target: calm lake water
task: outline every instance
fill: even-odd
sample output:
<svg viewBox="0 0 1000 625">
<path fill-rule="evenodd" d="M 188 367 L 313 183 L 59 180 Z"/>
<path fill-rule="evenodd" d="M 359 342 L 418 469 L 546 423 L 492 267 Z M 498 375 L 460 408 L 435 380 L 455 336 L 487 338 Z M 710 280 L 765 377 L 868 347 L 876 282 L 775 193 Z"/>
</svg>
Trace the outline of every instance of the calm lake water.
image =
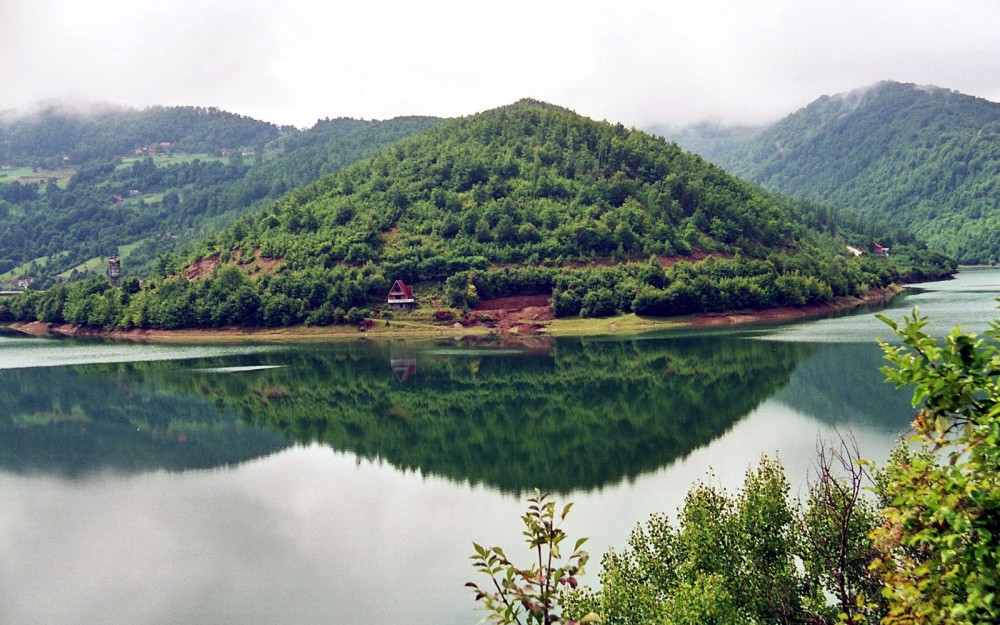
<svg viewBox="0 0 1000 625">
<path fill-rule="evenodd" d="M 606 548 L 624 546 L 632 528 L 655 511 L 675 512 L 693 481 L 709 479 L 733 489 L 762 454 L 779 455 L 797 493 L 806 483 L 818 441 L 851 431 L 868 458 L 883 459 L 912 416 L 908 391 L 894 391 L 876 370 L 884 363 L 873 337 L 892 338 L 870 311 L 777 327 L 604 338 L 541 340 L 508 347 L 460 342 L 219 347 L 138 345 L 0 336 L 0 619 L 5 625 L 84 624 L 472 624 L 482 618 L 463 583 L 475 578 L 468 560 L 472 541 L 518 547 L 524 498 L 536 485 L 577 503 L 566 527 L 572 536 L 589 536 L 593 575 Z M 979 332 L 997 315 L 994 298 L 1000 295 L 1000 270 L 968 270 L 956 280 L 915 287 L 880 311 L 898 320 L 915 305 L 935 320 L 931 330 L 943 335 L 954 324 Z"/>
</svg>

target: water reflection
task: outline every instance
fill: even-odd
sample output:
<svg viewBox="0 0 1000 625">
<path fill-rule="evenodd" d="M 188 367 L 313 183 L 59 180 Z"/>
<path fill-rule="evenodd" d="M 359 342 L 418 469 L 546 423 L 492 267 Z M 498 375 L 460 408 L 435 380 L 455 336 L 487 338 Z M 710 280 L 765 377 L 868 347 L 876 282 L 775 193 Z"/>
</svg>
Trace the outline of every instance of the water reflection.
<svg viewBox="0 0 1000 625">
<path fill-rule="evenodd" d="M 181 365 L 168 362 L 149 362 L 0 370 L 0 467 L 17 472 L 49 472 L 75 477 L 97 471 L 138 472 L 163 469 L 174 471 L 229 466 L 282 449 L 287 445 L 281 434 L 246 426 L 227 403 L 174 389 L 170 379 Z"/>
<path fill-rule="evenodd" d="M 74 476 L 100 470 L 138 472 L 158 469 L 181 470 L 234 465 L 281 449 L 292 443 L 318 443 L 403 470 L 518 493 L 537 487 L 562 493 L 600 488 L 659 469 L 713 441 L 772 396 L 796 410 L 833 424 L 862 421 L 894 432 L 904 428 L 910 413 L 905 398 L 880 382 L 880 352 L 875 345 L 825 345 L 751 340 L 736 333 L 616 340 L 576 339 L 527 343 L 516 346 L 411 344 L 310 346 L 188 360 L 0 370 L 0 466 L 17 472 L 44 471 Z"/>
</svg>

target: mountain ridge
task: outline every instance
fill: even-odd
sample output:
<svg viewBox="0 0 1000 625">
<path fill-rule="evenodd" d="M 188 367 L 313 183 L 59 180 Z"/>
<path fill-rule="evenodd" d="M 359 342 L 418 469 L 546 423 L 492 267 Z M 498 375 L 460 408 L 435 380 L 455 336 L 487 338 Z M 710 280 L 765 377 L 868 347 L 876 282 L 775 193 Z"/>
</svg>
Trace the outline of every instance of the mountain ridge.
<svg viewBox="0 0 1000 625">
<path fill-rule="evenodd" d="M 997 262 L 1000 250 L 1000 104 L 938 86 L 882 81 L 871 86 L 820 98 L 749 137 L 721 144 L 709 156 L 728 170 L 776 191 L 838 206 L 868 221 L 880 221 L 911 230 L 917 238 L 968 263 Z"/>
</svg>

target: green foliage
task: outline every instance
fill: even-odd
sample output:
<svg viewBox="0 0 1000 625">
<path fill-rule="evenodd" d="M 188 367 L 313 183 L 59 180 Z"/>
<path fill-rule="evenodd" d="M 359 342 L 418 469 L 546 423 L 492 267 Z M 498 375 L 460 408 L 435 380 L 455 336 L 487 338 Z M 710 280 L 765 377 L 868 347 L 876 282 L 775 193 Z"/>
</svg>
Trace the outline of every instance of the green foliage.
<svg viewBox="0 0 1000 625">
<path fill-rule="evenodd" d="M 589 555 L 580 549 L 587 538 L 577 539 L 570 554 L 564 557 L 560 545 L 568 536 L 561 526 L 573 505 L 568 503 L 557 512 L 556 502 L 551 497 L 536 490 L 536 495 L 528 500 L 528 510 L 522 517 L 525 528 L 522 534 L 535 559 L 528 567 L 522 568 L 514 564 L 500 547 L 485 548 L 474 542 L 475 553 L 471 556 L 476 570 L 488 577 L 490 581 L 485 589 L 474 582 L 465 584 L 476 592 L 476 599 L 489 614 L 487 621 L 508 625 L 549 625 L 560 622 L 569 625 L 600 622 L 599 616 L 591 612 L 578 619 L 566 618 L 560 608 L 560 598 L 563 588 L 574 589 L 578 586 L 577 576 L 582 575 Z"/>
<path fill-rule="evenodd" d="M 115 109 L 90 118 L 50 110 L 29 118 L 0 123 L 0 162 L 40 162 L 65 155 L 79 168 L 64 189 L 17 183 L 0 185 L 0 250 L 0 274 L 24 264 L 19 273 L 36 280 L 36 287 L 46 287 L 59 274 L 92 258 L 106 256 L 126 244 L 141 243 L 124 258 L 124 270 L 143 277 L 157 271 L 157 257 L 203 237 L 204 233 L 232 223 L 239 215 L 260 209 L 288 191 L 370 155 L 386 145 L 433 125 L 437 120 L 430 118 L 400 118 L 383 122 L 343 119 L 319 121 L 312 129 L 301 131 L 272 125 L 212 109 L 184 107 L 155 107 L 141 111 Z M 164 140 L 171 143 L 169 156 L 135 158 L 130 164 L 120 164 L 137 146 L 158 145 Z M 255 153 L 253 158 L 214 159 L 222 146 Z M 58 261 L 42 267 L 28 265 L 33 259 L 58 256 Z M 234 239 L 239 241 L 242 225 L 234 227 Z"/>
<path fill-rule="evenodd" d="M 617 125 L 595 122 L 558 107 L 525 101 L 470 117 L 444 122 L 382 150 L 376 156 L 297 188 L 204 240 L 186 256 L 158 256 L 158 278 L 118 306 L 96 301 L 86 307 L 103 326 L 164 328 L 337 323 L 336 309 L 376 309 L 384 303 L 388 284 L 398 279 L 443 290 L 448 307 L 474 307 L 479 299 L 516 295 L 551 295 L 555 315 L 607 316 L 618 312 L 665 315 L 818 304 L 837 296 L 861 294 L 899 280 L 946 274 L 953 266 L 948 259 L 899 248 L 890 259 L 852 258 L 839 242 L 806 223 L 812 209 L 739 180 L 666 141 Z M 198 190 L 275 174 L 296 161 L 275 159 L 242 172 L 237 165 L 191 163 L 170 173 L 145 160 L 123 169 L 94 164 L 74 187 L 82 190 L 105 175 L 126 176 L 128 189 L 141 175 L 143 188 L 173 188 L 159 178 L 198 174 L 191 187 Z M 197 260 L 239 265 L 250 272 L 260 256 L 281 261 L 277 275 L 257 275 L 229 288 L 213 286 L 219 277 L 192 284 L 171 275 Z M 220 216 L 274 196 L 264 188 L 247 196 L 228 186 L 234 194 L 212 191 L 198 198 L 185 196 L 168 214 L 185 223 L 207 213 Z M 373 142 L 431 125 L 429 120 L 398 120 L 364 128 Z M 104 208 L 121 213 L 115 232 L 129 231 L 128 208 Z M 667 263 L 661 256 L 696 254 L 701 261 Z M 351 123 L 318 124 L 326 133 Z M 24 319 L 33 310 L 24 305 L 14 315 Z"/>
<path fill-rule="evenodd" d="M 866 246 L 874 239 L 894 246 L 909 242 L 901 228 L 933 248 L 943 250 L 964 263 L 995 263 L 1000 257 L 1000 215 L 998 211 L 1000 160 L 1000 104 L 938 88 L 887 82 L 866 89 L 823 98 L 750 137 L 743 133 L 732 149 L 716 151 L 719 163 L 731 171 L 780 192 L 833 204 L 854 215 L 830 215 L 829 228 L 836 229 L 838 221 L 866 237 L 858 242 Z"/>
<path fill-rule="evenodd" d="M 666 515 L 656 514 L 632 532 L 627 550 L 608 552 L 603 559 L 599 590 L 582 589 L 563 600 L 571 614 L 592 610 L 602 614 L 608 624 L 673 623 L 874 623 L 882 613 L 883 605 L 868 601 L 863 592 L 877 592 L 879 578 L 866 569 L 873 552 L 866 535 L 877 524 L 872 505 L 859 499 L 864 471 L 856 462 L 856 452 L 837 451 L 830 456 L 820 452 L 818 477 L 811 485 L 806 505 L 793 505 L 788 498 L 789 486 L 780 464 L 764 457 L 756 470 L 748 471 L 743 487 L 735 496 L 709 484 L 697 484 L 689 491 L 675 525 Z M 847 473 L 839 474 L 834 458 Z"/>
<path fill-rule="evenodd" d="M 600 593 L 580 593 L 571 604 L 577 609 L 593 609 L 602 614 L 607 623 L 730 623 L 743 621 L 757 623 L 791 623 L 800 612 L 794 551 L 795 541 L 794 512 L 787 498 L 789 487 L 779 464 L 765 458 L 757 470 L 748 472 L 743 491 L 735 498 L 714 486 L 698 483 L 689 491 L 675 527 L 665 515 L 653 515 L 645 525 L 636 528 L 629 540 L 629 548 L 621 552 L 609 551 L 602 564 Z"/>
<path fill-rule="evenodd" d="M 904 342 L 903 346 L 882 345 L 890 365 L 881 370 L 898 387 L 914 385 L 913 406 L 921 408 L 914 422 L 916 449 L 898 448 L 880 479 L 880 493 L 887 506 L 883 513 L 886 523 L 872 534 L 883 556 L 875 565 L 886 577 L 884 593 L 890 608 L 884 623 L 983 623 L 1000 621 L 1000 415 L 998 381 L 1000 374 L 1000 326 L 995 321 L 982 339 L 956 328 L 941 341 L 923 332 L 928 320 L 916 311 L 900 325 L 882 316 Z"/>
</svg>

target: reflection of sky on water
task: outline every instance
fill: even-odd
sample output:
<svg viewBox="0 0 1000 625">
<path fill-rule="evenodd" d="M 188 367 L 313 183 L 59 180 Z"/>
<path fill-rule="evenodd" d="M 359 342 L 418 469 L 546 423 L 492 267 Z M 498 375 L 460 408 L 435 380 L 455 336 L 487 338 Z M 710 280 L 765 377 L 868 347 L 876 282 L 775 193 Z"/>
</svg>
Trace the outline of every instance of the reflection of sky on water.
<svg viewBox="0 0 1000 625">
<path fill-rule="evenodd" d="M 219 345 L 213 346 L 140 344 L 120 342 L 84 342 L 60 339 L 16 338 L 0 337 L 0 369 L 11 369 L 73 365 L 175 360 L 227 356 L 274 351 L 283 348 L 271 345 Z"/>
<path fill-rule="evenodd" d="M 1000 297 L 1000 271 L 992 269 L 962 271 L 959 279 L 915 285 L 907 289 L 905 293 L 895 298 L 884 308 L 868 313 L 854 314 L 787 325 L 771 329 L 753 332 L 754 337 L 764 340 L 841 343 L 854 342 L 872 342 L 874 338 L 899 343 L 891 329 L 874 315 L 881 314 L 900 324 L 904 316 L 911 315 L 915 307 L 931 321 L 926 331 L 933 335 L 944 336 L 956 325 L 961 326 L 964 331 L 980 333 L 989 328 L 989 322 L 1000 317 L 995 297 Z"/>
</svg>

